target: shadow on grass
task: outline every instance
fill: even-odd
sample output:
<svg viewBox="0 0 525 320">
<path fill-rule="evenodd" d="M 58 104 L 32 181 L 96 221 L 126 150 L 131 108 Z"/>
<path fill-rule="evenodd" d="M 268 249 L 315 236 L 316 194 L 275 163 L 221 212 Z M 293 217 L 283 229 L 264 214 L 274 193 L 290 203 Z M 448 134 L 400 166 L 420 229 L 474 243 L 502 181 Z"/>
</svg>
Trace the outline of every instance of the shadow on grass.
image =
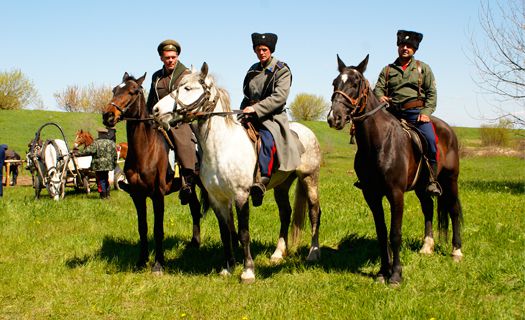
<svg viewBox="0 0 525 320">
<path fill-rule="evenodd" d="M 362 275 L 368 277 L 375 277 L 375 274 L 362 272 L 364 266 L 378 264 L 380 259 L 377 239 L 355 234 L 349 234 L 339 242 L 337 248 L 321 247 L 321 260 L 314 262 L 307 262 L 306 258 L 310 249 L 306 246 L 299 247 L 296 252 L 285 258 L 283 262 L 278 264 L 266 263 L 256 263 L 256 269 L 257 277 L 264 279 L 281 272 L 295 272 L 313 267 L 322 269 L 327 272 L 348 272 Z M 178 273 L 203 275 L 220 272 L 224 265 L 224 252 L 222 243 L 218 242 L 204 244 L 199 248 L 188 246 L 188 241 L 177 237 L 167 237 L 164 241 L 164 248 L 165 252 L 178 248 L 182 251 L 173 259 L 167 259 L 165 268 L 168 273 Z M 135 268 L 139 253 L 139 242 L 106 236 L 99 250 L 90 255 L 82 257 L 73 257 L 65 263 L 70 268 L 75 268 L 83 266 L 94 260 L 100 260 L 105 261 L 118 272 L 142 272 Z M 273 243 L 262 243 L 258 241 L 252 241 L 251 246 L 252 255 L 255 259 L 258 255 L 262 255 L 269 259 L 275 247 Z M 422 245 L 422 240 L 406 239 L 403 244 L 412 251 L 418 251 Z M 242 248 L 239 247 L 235 252 L 235 256 L 238 266 L 242 264 L 243 259 Z M 154 247 L 154 242 L 151 238 L 149 242 L 150 253 Z M 445 254 L 440 246 L 436 246 L 436 253 Z"/>
<path fill-rule="evenodd" d="M 507 193 L 515 195 L 520 195 L 525 194 L 525 183 L 521 182 L 513 181 L 491 181 L 463 180 L 460 184 L 461 188 L 477 190 L 482 193 L 487 192 L 496 192 Z"/>
</svg>

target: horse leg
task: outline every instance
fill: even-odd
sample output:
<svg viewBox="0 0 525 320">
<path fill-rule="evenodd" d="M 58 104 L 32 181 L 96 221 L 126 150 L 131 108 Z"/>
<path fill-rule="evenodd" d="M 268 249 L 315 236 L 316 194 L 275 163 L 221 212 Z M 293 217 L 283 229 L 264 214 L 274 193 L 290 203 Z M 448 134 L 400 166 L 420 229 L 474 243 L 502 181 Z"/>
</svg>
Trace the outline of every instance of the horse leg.
<svg viewBox="0 0 525 320">
<path fill-rule="evenodd" d="M 231 275 L 232 272 L 235 266 L 235 258 L 233 253 L 232 240 L 232 233 L 231 233 L 229 220 L 231 216 L 226 210 L 231 211 L 231 207 L 227 204 L 227 209 L 214 208 L 214 212 L 217 218 L 220 231 L 221 240 L 223 244 L 223 249 L 224 249 L 226 265 L 224 269 L 220 271 L 220 275 Z"/>
<path fill-rule="evenodd" d="M 164 218 L 164 195 L 154 195 L 153 198 L 154 220 L 154 230 L 155 252 L 155 263 L 152 268 L 152 272 L 158 274 L 162 274 L 164 268 L 165 262 L 163 245 L 164 235 L 164 228 L 163 224 Z"/>
<path fill-rule="evenodd" d="M 452 253 L 453 260 L 457 262 L 464 258 L 460 248 L 462 247 L 461 236 L 462 210 L 458 195 L 457 179 L 449 178 L 449 181 L 440 181 L 440 183 L 443 188 L 443 193 L 438 199 L 438 213 L 439 227 L 442 232 L 448 229 L 448 215 L 449 213 L 452 223 L 452 229 L 453 233 L 452 238 L 452 244 L 453 248 Z"/>
<path fill-rule="evenodd" d="M 238 218 L 238 223 L 239 235 L 240 241 L 242 245 L 244 254 L 244 267 L 243 271 L 241 275 L 241 281 L 244 283 L 251 283 L 255 280 L 254 265 L 250 250 L 249 218 L 249 203 L 247 199 L 246 201 L 242 202 L 236 202 L 236 207 Z"/>
<path fill-rule="evenodd" d="M 363 194 L 366 201 L 373 214 L 375 225 L 376 233 L 378 241 L 380 252 L 381 263 L 381 267 L 377 275 L 378 282 L 384 282 L 390 277 L 391 271 L 391 262 L 389 249 L 388 244 L 387 235 L 387 231 L 384 214 L 384 210 L 382 204 L 382 196 L 371 190 L 365 189 L 367 190 L 363 190 Z"/>
<path fill-rule="evenodd" d="M 287 179 L 284 183 L 274 188 L 274 198 L 277 204 L 279 212 L 280 223 L 280 227 L 279 236 L 277 243 L 276 248 L 270 259 L 272 263 L 278 263 L 282 261 L 284 256 L 286 255 L 286 251 L 288 246 L 288 236 L 289 228 L 291 220 L 291 215 L 292 211 L 289 200 L 289 189 L 294 179 Z"/>
<path fill-rule="evenodd" d="M 201 242 L 200 225 L 200 221 L 202 217 L 200 212 L 201 206 L 194 189 L 190 196 L 189 206 L 192 217 L 192 238 L 189 244 L 190 247 L 194 247 L 196 248 L 200 247 Z"/>
<path fill-rule="evenodd" d="M 138 194 L 133 194 L 132 199 L 136 209 L 137 213 L 138 225 L 138 229 L 140 241 L 140 252 L 138 261 L 136 265 L 139 269 L 145 267 L 148 260 L 148 243 L 147 234 L 148 228 L 147 223 L 147 219 L 146 197 Z"/>
<path fill-rule="evenodd" d="M 296 206 L 300 205 L 300 198 L 306 196 L 308 205 L 310 223 L 311 225 L 311 246 L 307 257 L 307 261 L 316 261 L 320 259 L 319 232 L 321 217 L 321 210 L 319 202 L 318 185 L 318 173 L 314 176 L 309 176 L 300 181 L 302 185 L 302 189 L 296 192 Z M 298 211 L 297 207 L 294 211 Z"/>
<path fill-rule="evenodd" d="M 419 252 L 423 254 L 432 254 L 434 250 L 433 224 L 433 219 L 434 207 L 432 198 L 430 194 L 423 188 L 418 188 L 415 192 L 420 201 L 425 220 L 425 231 L 424 242 L 422 247 Z"/>
<path fill-rule="evenodd" d="M 402 223 L 404 204 L 404 193 L 402 190 L 394 189 L 388 199 L 390 203 L 391 211 L 390 243 L 392 248 L 393 257 L 392 268 L 392 273 L 389 280 L 390 283 L 395 285 L 402 282 L 402 268 L 400 260 L 400 250 L 402 239 Z"/>
</svg>

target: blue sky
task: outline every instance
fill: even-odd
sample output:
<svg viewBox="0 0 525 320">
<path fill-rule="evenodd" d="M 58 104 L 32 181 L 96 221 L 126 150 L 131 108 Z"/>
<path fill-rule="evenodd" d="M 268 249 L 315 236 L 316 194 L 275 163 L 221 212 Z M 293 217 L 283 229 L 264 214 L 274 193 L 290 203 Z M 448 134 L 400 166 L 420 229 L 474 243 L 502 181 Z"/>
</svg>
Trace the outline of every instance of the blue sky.
<svg viewBox="0 0 525 320">
<path fill-rule="evenodd" d="M 250 36 L 252 32 L 273 32 L 279 36 L 274 56 L 288 63 L 293 73 L 293 84 L 288 103 L 300 92 L 323 96 L 328 102 L 332 92 L 331 82 L 337 75 L 336 53 L 348 64 L 357 64 L 369 53 L 371 58 L 365 76 L 374 84 L 382 67 L 396 58 L 396 33 L 398 29 L 413 30 L 423 33 L 424 37 L 415 57 L 431 65 L 437 81 L 438 105 L 435 115 L 454 125 L 475 127 L 489 122 L 483 119 L 495 118 L 500 104 L 494 97 L 482 94 L 474 82 L 476 73 L 468 58 L 470 34 L 481 33 L 478 20 L 479 0 L 405 1 L 354 1 L 346 0 L 308 1 L 261 0 L 251 1 L 97 1 L 31 1 L 9 1 L 0 5 L 3 13 L 0 22 L 1 47 L 0 54 L 0 71 L 19 69 L 33 82 L 40 94 L 46 109 L 58 110 L 53 94 L 71 85 L 117 85 L 125 71 L 137 76 L 148 73 L 145 87 L 149 89 L 151 74 L 162 66 L 155 48 L 163 39 L 174 38 L 182 44 L 180 60 L 188 67 L 193 65 L 199 68 L 205 60 L 220 86 L 229 91 L 233 108 L 237 108 L 242 98 L 242 82 L 246 71 L 251 64 L 257 61 L 252 49 Z M 508 103 L 502 106 L 509 111 L 524 110 L 515 103 Z"/>
</svg>

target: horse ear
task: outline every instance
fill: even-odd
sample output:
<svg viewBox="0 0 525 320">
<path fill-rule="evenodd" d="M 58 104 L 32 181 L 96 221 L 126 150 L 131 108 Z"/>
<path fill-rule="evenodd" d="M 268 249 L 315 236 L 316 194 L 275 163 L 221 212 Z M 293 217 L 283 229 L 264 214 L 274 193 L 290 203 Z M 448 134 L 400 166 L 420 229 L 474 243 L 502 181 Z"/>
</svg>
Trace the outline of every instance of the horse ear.
<svg viewBox="0 0 525 320">
<path fill-rule="evenodd" d="M 338 54 L 337 54 L 338 70 L 341 73 L 346 67 L 345 63 L 341 60 Z"/>
<path fill-rule="evenodd" d="M 138 79 L 136 80 L 138 81 L 136 81 L 139 86 L 142 86 L 142 84 L 144 81 L 146 77 L 146 73 L 147 75 L 146 71 L 143 76 Z"/>
<path fill-rule="evenodd" d="M 205 79 L 204 78 L 208 75 L 208 66 L 206 62 L 204 62 L 201 68 L 201 78 Z"/>
<path fill-rule="evenodd" d="M 356 67 L 356 71 L 357 69 L 363 75 L 366 70 L 369 58 L 369 54 L 367 54 L 367 55 L 363 61 Z"/>
<path fill-rule="evenodd" d="M 126 71 L 123 76 L 122 82 L 125 82 L 129 77 L 129 75 Z"/>
</svg>

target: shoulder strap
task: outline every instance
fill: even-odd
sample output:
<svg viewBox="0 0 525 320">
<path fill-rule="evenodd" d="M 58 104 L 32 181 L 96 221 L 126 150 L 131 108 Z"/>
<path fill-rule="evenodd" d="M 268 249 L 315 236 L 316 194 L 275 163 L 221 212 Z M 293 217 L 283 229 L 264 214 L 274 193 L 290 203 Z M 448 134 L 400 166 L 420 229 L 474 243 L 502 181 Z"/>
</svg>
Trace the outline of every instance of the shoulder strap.
<svg viewBox="0 0 525 320">
<path fill-rule="evenodd" d="M 387 97 L 389 97 L 389 89 L 388 84 L 389 76 L 390 64 L 388 64 L 385 68 L 385 92 Z"/>
<path fill-rule="evenodd" d="M 422 91 L 422 71 L 421 62 L 418 60 L 416 60 L 416 62 L 418 73 L 418 95 L 417 99 L 419 100 L 421 99 Z"/>
</svg>

